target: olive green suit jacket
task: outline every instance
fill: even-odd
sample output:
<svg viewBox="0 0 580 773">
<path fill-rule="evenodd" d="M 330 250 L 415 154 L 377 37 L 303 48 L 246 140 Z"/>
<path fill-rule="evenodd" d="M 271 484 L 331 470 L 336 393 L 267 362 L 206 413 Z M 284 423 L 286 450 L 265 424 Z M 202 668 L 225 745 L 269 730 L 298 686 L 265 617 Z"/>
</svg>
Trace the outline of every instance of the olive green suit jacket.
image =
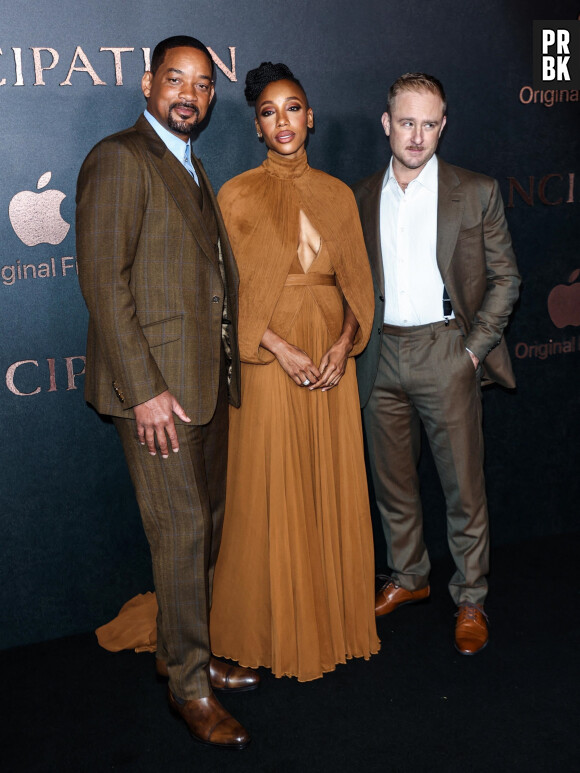
<svg viewBox="0 0 580 773">
<path fill-rule="evenodd" d="M 503 332 L 517 297 L 520 281 L 498 182 L 492 178 L 450 165 L 438 158 L 437 264 L 449 295 L 457 322 L 465 338 L 465 345 L 482 361 L 482 384 L 496 382 L 506 387 L 515 387 L 515 380 Z M 378 371 L 385 303 L 384 277 L 380 235 L 380 199 L 386 168 L 355 184 L 353 188 L 359 209 L 375 290 L 375 314 L 373 330 L 367 347 L 357 360 L 357 376 L 362 407 L 367 404 Z"/>
<path fill-rule="evenodd" d="M 227 297 L 228 327 L 233 356 L 229 382 L 229 400 L 239 406 L 239 360 L 237 344 L 238 273 L 217 202 L 200 161 L 195 160 L 216 214 L 224 272 L 222 277 L 216 250 L 205 227 L 195 193 L 195 182 L 150 126 L 143 115 L 132 128 L 103 139 L 88 155 L 78 177 L 76 231 L 80 285 L 89 311 L 85 397 L 101 414 L 133 418 L 132 408 L 169 389 L 195 425 L 209 422 L 216 407 L 220 369 L 223 299 Z"/>
</svg>

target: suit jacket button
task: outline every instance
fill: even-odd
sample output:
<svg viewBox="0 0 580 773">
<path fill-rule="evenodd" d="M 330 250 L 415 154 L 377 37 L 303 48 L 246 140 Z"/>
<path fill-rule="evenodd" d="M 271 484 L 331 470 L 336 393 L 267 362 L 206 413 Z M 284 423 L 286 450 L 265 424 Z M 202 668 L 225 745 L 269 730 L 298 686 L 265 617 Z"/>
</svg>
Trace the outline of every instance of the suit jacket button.
<svg viewBox="0 0 580 773">
<path fill-rule="evenodd" d="M 378 334 L 380 335 L 382 331 L 382 328 L 378 328 L 377 331 Z"/>
<path fill-rule="evenodd" d="M 380 295 L 379 298 L 380 301 L 383 302 L 384 302 L 384 296 Z"/>
<path fill-rule="evenodd" d="M 220 300 L 221 299 L 217 296 L 213 296 L 212 301 L 214 303 L 218 303 Z"/>
<path fill-rule="evenodd" d="M 124 396 L 122 392 L 119 388 L 116 382 L 114 380 L 113 384 L 113 388 L 117 396 L 121 403 L 124 403 Z"/>
</svg>

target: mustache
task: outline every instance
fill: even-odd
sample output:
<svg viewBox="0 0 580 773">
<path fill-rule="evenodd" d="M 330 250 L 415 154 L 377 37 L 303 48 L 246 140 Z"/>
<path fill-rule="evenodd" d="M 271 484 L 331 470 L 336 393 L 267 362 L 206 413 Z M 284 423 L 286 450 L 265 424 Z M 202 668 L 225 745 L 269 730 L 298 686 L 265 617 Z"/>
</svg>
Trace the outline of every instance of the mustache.
<svg viewBox="0 0 580 773">
<path fill-rule="evenodd" d="M 177 103 L 173 103 L 170 107 L 170 111 L 178 107 L 184 107 L 193 110 L 198 117 L 199 115 L 199 110 L 198 106 L 194 103 L 182 102 Z"/>
</svg>

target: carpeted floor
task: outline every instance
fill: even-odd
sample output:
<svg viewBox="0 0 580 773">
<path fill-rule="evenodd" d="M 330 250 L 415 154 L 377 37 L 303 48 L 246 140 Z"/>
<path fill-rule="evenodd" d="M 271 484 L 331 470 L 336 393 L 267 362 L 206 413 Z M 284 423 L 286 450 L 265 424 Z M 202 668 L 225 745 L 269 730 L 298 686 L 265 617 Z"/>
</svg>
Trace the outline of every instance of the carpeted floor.
<svg viewBox="0 0 580 773">
<path fill-rule="evenodd" d="M 289 679 L 277 680 L 262 670 L 263 683 L 257 692 L 222 697 L 222 702 L 250 730 L 254 741 L 242 752 L 209 748 L 191 740 L 184 724 L 174 719 L 167 711 L 164 686 L 155 680 L 153 655 L 127 652 L 112 654 L 100 649 L 92 633 L 2 652 L 4 699 L 2 726 L 7 735 L 0 748 L 0 768 L 8 773 L 127 771 L 138 773 L 229 773 L 327 773 L 504 772 L 543 773 L 580 771 L 579 597 L 575 583 L 580 547 L 580 535 L 568 535 L 494 549 L 490 596 L 486 609 L 491 621 L 489 646 L 476 657 L 462 657 L 453 649 L 454 610 L 445 586 L 452 569 L 448 562 L 438 562 L 432 572 L 432 598 L 428 603 L 405 607 L 377 622 L 383 650 L 369 661 L 352 661 L 316 682 L 301 684 Z"/>
</svg>

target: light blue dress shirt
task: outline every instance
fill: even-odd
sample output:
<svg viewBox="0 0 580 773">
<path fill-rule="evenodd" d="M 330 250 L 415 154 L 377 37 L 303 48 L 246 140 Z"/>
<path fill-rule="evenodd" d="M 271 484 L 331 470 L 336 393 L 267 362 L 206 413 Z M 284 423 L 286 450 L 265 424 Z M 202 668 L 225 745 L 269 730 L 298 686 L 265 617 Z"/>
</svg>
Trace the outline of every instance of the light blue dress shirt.
<svg viewBox="0 0 580 773">
<path fill-rule="evenodd" d="M 159 123 L 159 121 L 145 109 L 144 116 L 172 154 L 179 160 L 192 176 L 199 186 L 199 181 L 195 170 L 191 161 L 191 140 L 189 139 L 186 143 Z"/>
</svg>

